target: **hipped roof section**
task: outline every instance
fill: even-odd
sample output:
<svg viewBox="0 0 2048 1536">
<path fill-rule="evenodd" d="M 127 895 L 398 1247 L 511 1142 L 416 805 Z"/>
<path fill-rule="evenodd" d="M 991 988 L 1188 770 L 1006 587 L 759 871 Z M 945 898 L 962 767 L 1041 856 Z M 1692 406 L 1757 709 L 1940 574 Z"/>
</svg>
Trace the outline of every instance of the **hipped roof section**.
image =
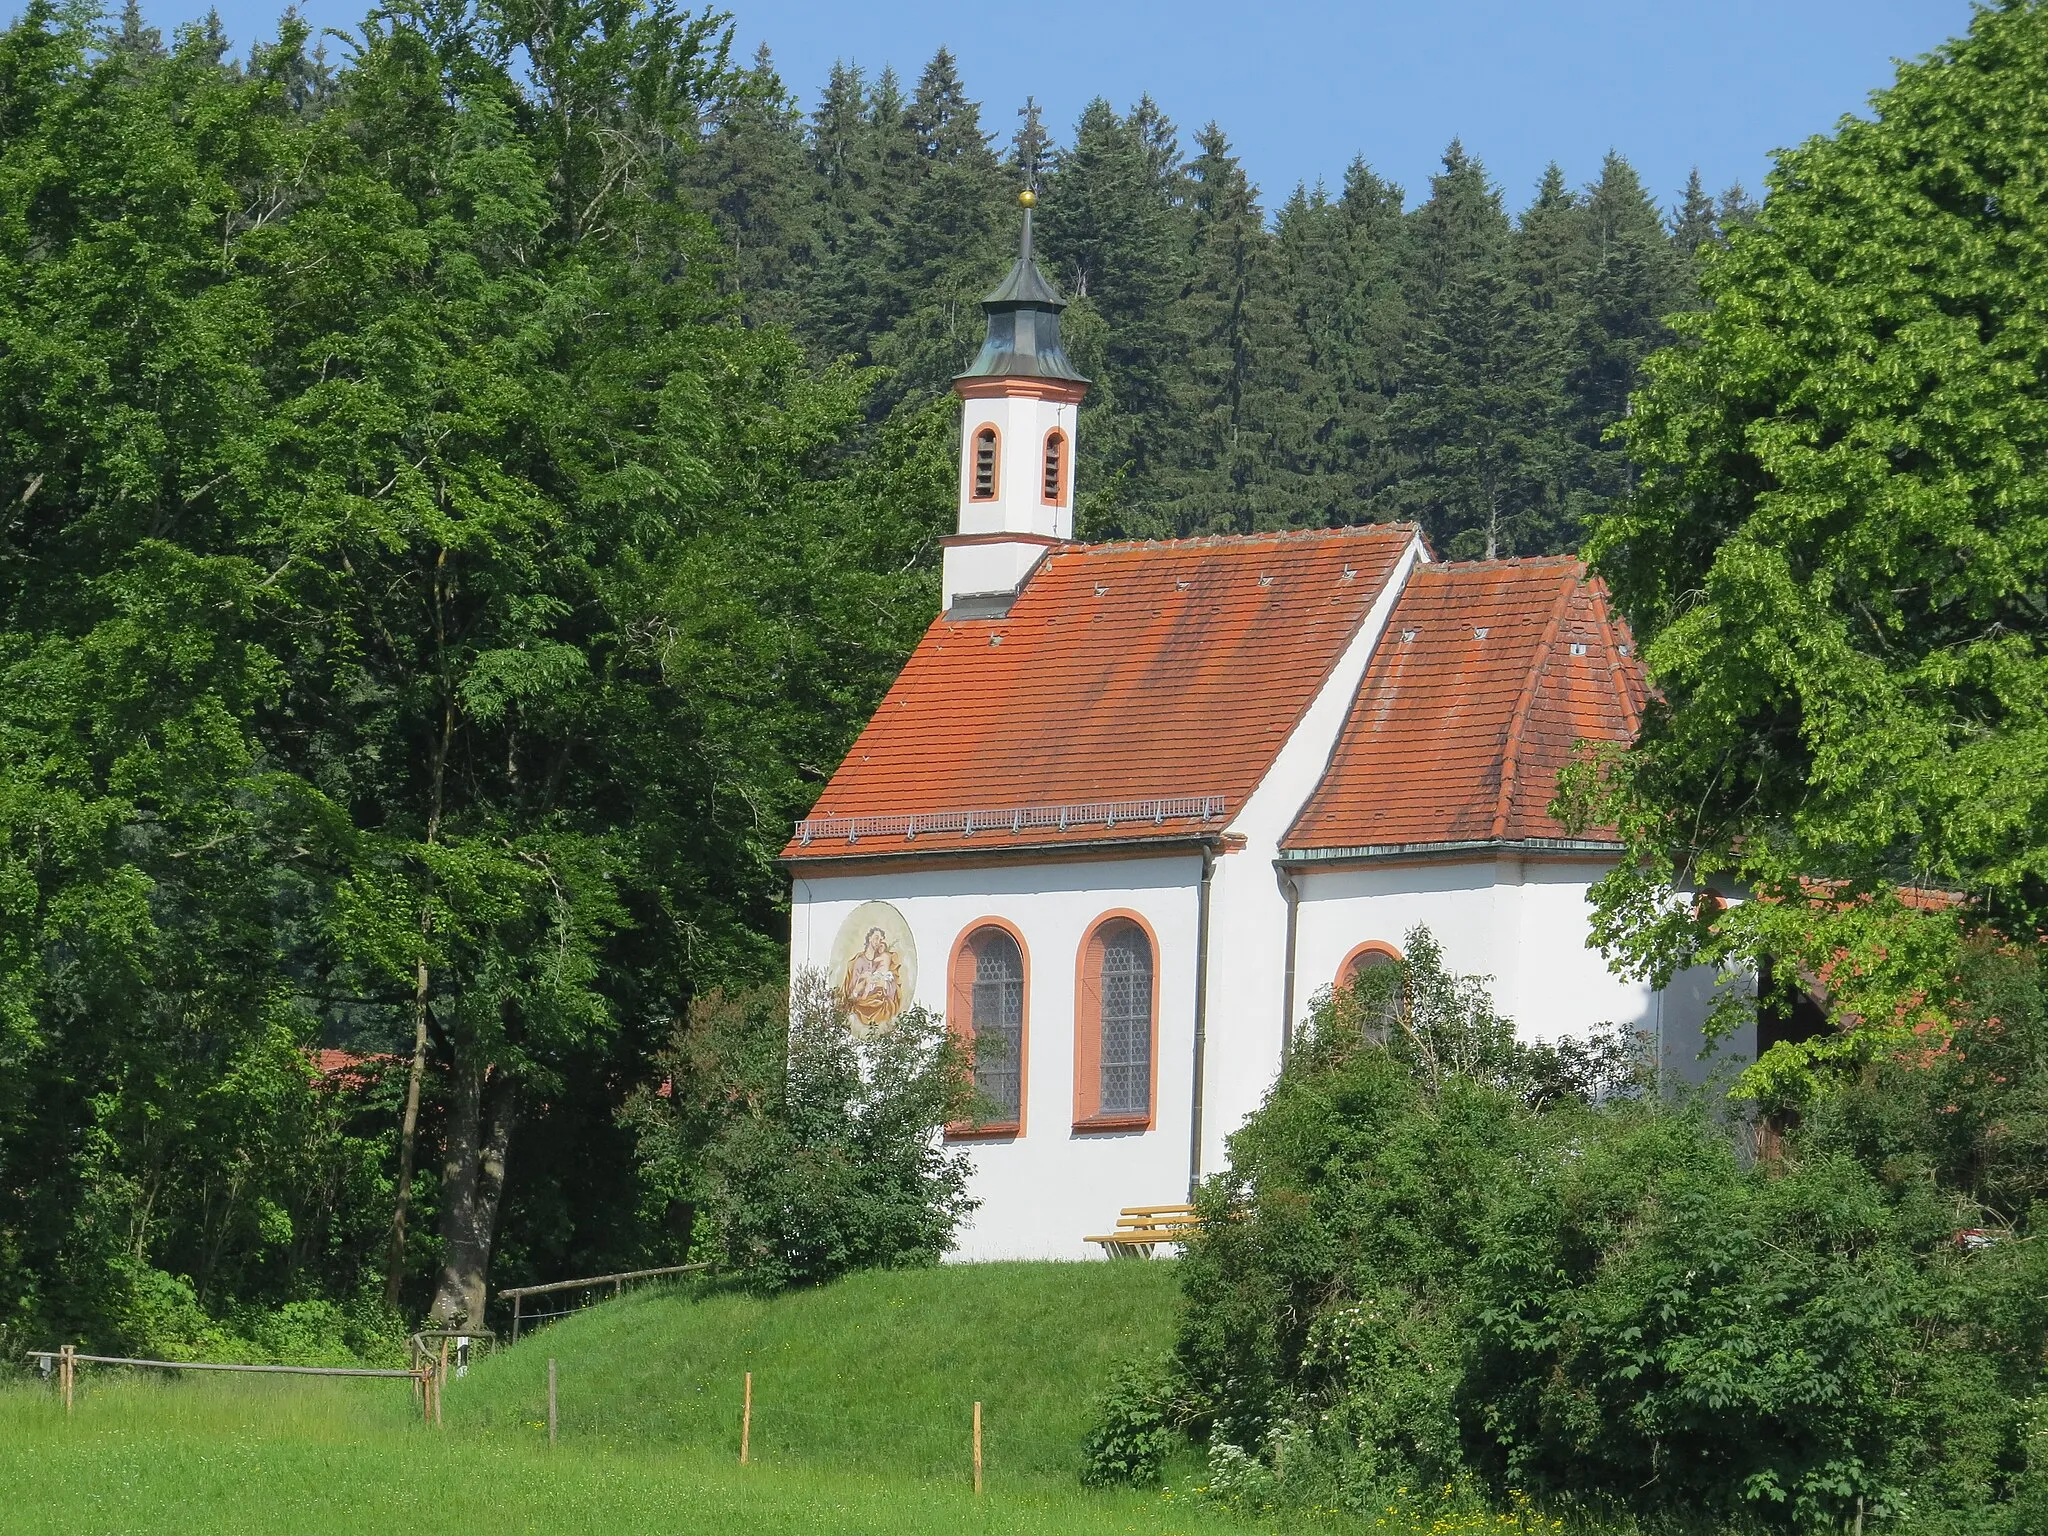
<svg viewBox="0 0 2048 1536">
<path fill-rule="evenodd" d="M 1626 627 L 1610 610 L 1604 587 L 1574 558 L 1424 565 L 1415 569 L 1395 607 L 1320 784 L 1282 842 L 1283 853 L 1389 850 L 1437 844 L 1613 840 L 1609 827 L 1570 833 L 1549 814 L 1558 776 L 1579 741 L 1630 741 L 1640 723 L 1646 688 Z"/>
<path fill-rule="evenodd" d="M 1170 841 L 1215 834 L 1243 807 L 1379 596 L 1416 530 L 1406 524 L 1300 533 L 1056 547 L 1047 554 L 1003 618 L 936 620 L 820 797 L 804 827 L 783 850 L 788 860 L 1123 842 Z M 970 831 L 955 822 L 969 811 L 978 817 Z M 1188 800 L 1204 802 L 1204 815 L 1190 814 Z"/>
</svg>

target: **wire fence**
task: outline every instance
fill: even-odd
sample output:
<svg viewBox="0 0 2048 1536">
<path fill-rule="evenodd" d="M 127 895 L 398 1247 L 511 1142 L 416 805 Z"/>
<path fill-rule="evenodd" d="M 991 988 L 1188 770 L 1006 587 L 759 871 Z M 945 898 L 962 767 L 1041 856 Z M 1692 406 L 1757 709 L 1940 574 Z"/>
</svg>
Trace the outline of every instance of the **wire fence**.
<svg viewBox="0 0 2048 1536">
<path fill-rule="evenodd" d="M 80 1365 L 94 1365 L 175 1372 L 212 1372 L 274 1376 L 278 1375 L 341 1378 L 406 1379 L 413 1383 L 414 1395 L 429 1423 L 442 1423 L 441 1392 L 446 1366 L 427 1361 L 406 1369 L 230 1362 L 173 1361 L 134 1357 L 112 1357 L 83 1353 L 68 1345 L 56 1349 L 25 1351 L 25 1358 L 40 1361 L 41 1374 L 52 1379 L 68 1416 L 74 1410 Z"/>
<path fill-rule="evenodd" d="M 930 1480 L 969 1480 L 974 1474 L 976 1402 L 964 1400 L 945 1417 L 879 1413 L 852 1406 L 804 1406 L 779 1400 L 756 1378 L 747 1437 L 750 1462 L 784 1465 L 830 1463 L 876 1469 L 879 1460 L 891 1470 Z M 1011 1455 L 1004 1419 L 984 1404 L 981 1408 L 982 1461 L 986 1475 L 1001 1478 L 1021 1470 Z M 731 1448 L 736 1451 L 743 1404 L 733 1402 Z"/>
<path fill-rule="evenodd" d="M 511 1301 L 510 1342 L 517 1343 L 522 1334 L 532 1326 L 577 1312 L 598 1301 L 621 1295 L 627 1286 L 709 1271 L 711 1265 L 705 1261 L 502 1289 L 497 1294 L 497 1302 Z M 562 1306 L 545 1306 L 534 1301 L 543 1296 L 569 1298 Z"/>
<path fill-rule="evenodd" d="M 640 1401 L 625 1411 L 613 1400 L 612 1383 L 597 1375 L 580 1378 L 549 1360 L 545 1391 L 529 1399 L 520 1417 L 527 1430 L 555 1435 L 614 1443 L 622 1435 L 719 1450 L 743 1463 L 787 1466 L 829 1464 L 979 1485 L 984 1476 L 1001 1477 L 1045 1470 L 1012 1453 L 1011 1425 L 984 1402 L 966 1398 L 930 1414 L 876 1411 L 860 1403 L 826 1401 L 812 1388 L 809 1401 L 792 1400 L 807 1389 L 751 1372 L 729 1377 L 684 1379 L 670 1384 L 666 1404 L 650 1416 Z"/>
<path fill-rule="evenodd" d="M 822 1462 L 899 1472 L 933 1480 L 968 1482 L 980 1493 L 985 1477 L 1024 1472 L 1028 1458 L 1012 1457 L 1005 1419 L 982 1401 L 961 1399 L 956 1408 L 929 1414 L 877 1411 L 859 1404 L 819 1401 L 815 1389 L 748 1374 L 739 1379 L 702 1377 L 675 1382 L 669 1398 L 669 1429 L 677 1440 L 723 1447 L 743 1462 L 791 1465 Z M 71 1347 L 24 1352 L 52 1380 L 68 1415 L 73 1410 L 80 1367 L 410 1381 L 424 1422 L 441 1426 L 445 1385 L 459 1364 L 455 1337 L 435 1333 L 413 1336 L 411 1369 L 164 1360 L 84 1354 Z M 528 1427 L 546 1430 L 549 1445 L 556 1444 L 559 1426 L 604 1437 L 625 1426 L 614 1396 L 615 1383 L 596 1373 L 581 1381 L 569 1379 L 552 1357 L 546 1361 L 545 1403 L 535 1402 Z M 797 1399 L 809 1389 L 812 1401 Z"/>
</svg>

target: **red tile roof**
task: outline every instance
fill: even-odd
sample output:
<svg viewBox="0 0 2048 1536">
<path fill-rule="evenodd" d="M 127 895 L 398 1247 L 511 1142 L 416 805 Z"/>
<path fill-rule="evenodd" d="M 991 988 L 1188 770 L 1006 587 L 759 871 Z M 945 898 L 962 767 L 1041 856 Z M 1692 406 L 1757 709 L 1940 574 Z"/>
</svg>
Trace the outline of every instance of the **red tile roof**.
<svg viewBox="0 0 2048 1536">
<path fill-rule="evenodd" d="M 1329 770 L 1283 841 L 1284 850 L 1364 848 L 1495 840 L 1562 839 L 1569 835 L 1548 813 L 1557 775 L 1578 740 L 1632 740 L 1645 698 L 1643 678 L 1625 627 L 1609 611 L 1604 587 L 1574 558 L 1431 565 L 1415 569 L 1392 615 L 1339 739 Z M 1611 829 L 1592 829 L 1583 837 L 1609 839 Z"/>
<path fill-rule="evenodd" d="M 386 1054 L 363 1053 L 331 1048 L 313 1048 L 308 1053 L 311 1067 L 317 1079 L 327 1082 L 359 1087 L 374 1079 L 385 1067 L 397 1062 L 400 1058 Z"/>
<path fill-rule="evenodd" d="M 794 860 L 972 847 L 995 848 L 1185 837 L 1194 828 L 1215 830 L 1242 808 L 1376 599 L 1415 530 L 1390 525 L 1316 532 L 1055 548 L 1036 569 L 1003 619 L 936 620 L 783 855 Z M 1092 807 L 1092 814 L 1059 816 L 1060 808 Z"/>
</svg>

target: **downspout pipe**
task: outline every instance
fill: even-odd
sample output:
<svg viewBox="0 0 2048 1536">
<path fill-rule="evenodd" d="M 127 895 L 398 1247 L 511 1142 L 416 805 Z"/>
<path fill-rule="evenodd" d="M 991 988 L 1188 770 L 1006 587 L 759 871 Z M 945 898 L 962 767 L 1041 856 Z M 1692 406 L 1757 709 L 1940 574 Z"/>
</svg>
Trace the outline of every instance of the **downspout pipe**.
<svg viewBox="0 0 2048 1536">
<path fill-rule="evenodd" d="M 1300 890 L 1299 875 L 1276 861 L 1276 867 L 1286 906 L 1283 995 L 1281 1017 L 1280 1060 L 1282 1071 L 1286 1069 L 1290 1060 L 1296 985 L 1296 955 Z"/>
<path fill-rule="evenodd" d="M 1201 850 L 1202 866 L 1198 889 L 1197 933 L 1193 1044 L 1190 1149 L 1189 1201 L 1195 1199 L 1202 1173 L 1202 1153 L 1206 1040 L 1206 1017 L 1211 890 L 1215 861 L 1214 845 L 1204 844 Z"/>
</svg>

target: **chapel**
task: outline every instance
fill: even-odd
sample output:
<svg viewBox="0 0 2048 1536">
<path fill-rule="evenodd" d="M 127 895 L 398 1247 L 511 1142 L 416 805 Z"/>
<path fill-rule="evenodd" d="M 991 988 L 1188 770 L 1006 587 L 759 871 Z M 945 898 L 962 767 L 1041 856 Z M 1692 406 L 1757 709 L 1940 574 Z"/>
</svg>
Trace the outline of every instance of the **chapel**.
<svg viewBox="0 0 2048 1536">
<path fill-rule="evenodd" d="M 1496 1005 L 1527 1039 L 1553 1039 L 1614 1022 L 1646 1032 L 1667 1074 L 1698 1078 L 1714 976 L 1687 972 L 1659 991 L 1615 976 L 1589 942 L 1588 890 L 1620 855 L 1611 831 L 1572 835 L 1549 814 L 1557 776 L 1578 743 L 1629 740 L 1646 694 L 1629 632 L 1575 558 L 1441 562 L 1411 524 L 1092 545 L 1074 541 L 1074 448 L 1087 385 L 1061 347 L 1062 297 L 1034 263 L 1029 193 L 1018 259 L 985 302 L 986 340 L 954 388 L 964 404 L 957 532 L 943 540 L 943 608 L 782 855 L 792 880 L 792 972 L 823 970 L 865 1028 L 922 1003 L 976 1043 L 977 1082 L 994 1115 L 947 1135 L 970 1149 L 977 1200 L 957 1258 L 1083 1258 L 1122 1208 L 1186 1200 L 1193 1183 L 1225 1166 L 1225 1139 L 1262 1100 L 1316 991 L 1398 956 L 1405 934 L 1426 923 L 1455 971 L 1488 976 Z M 1722 1055 L 1753 1054 L 1740 1033 L 1720 1043 Z"/>
</svg>

